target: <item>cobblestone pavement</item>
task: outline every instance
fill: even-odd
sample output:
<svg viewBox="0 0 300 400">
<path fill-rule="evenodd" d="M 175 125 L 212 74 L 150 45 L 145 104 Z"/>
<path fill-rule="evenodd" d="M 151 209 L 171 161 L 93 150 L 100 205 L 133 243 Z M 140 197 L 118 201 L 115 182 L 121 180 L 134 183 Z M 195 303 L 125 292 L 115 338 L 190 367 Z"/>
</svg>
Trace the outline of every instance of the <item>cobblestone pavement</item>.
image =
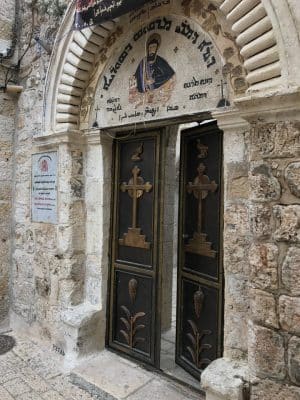
<svg viewBox="0 0 300 400">
<path fill-rule="evenodd" d="M 0 356 L 0 400 L 87 400 L 102 399 L 97 395 L 93 396 L 71 383 L 69 375 L 63 373 L 59 370 L 59 366 L 63 364 L 61 356 L 56 355 L 55 352 L 49 354 L 49 348 L 45 349 L 33 341 L 25 340 L 11 333 L 7 333 L 16 339 L 16 346 L 9 352 Z"/>
<path fill-rule="evenodd" d="M 107 351 L 102 351 L 99 355 L 88 360 L 83 361 L 79 367 L 75 369 L 69 374 L 63 372 L 63 357 L 41 343 L 19 336 L 11 332 L 7 335 L 14 337 L 16 341 L 15 347 L 7 353 L 0 356 L 0 400 L 114 400 L 118 399 L 135 400 L 199 400 L 203 398 L 200 394 L 169 381 L 158 375 L 143 369 L 133 363 Z M 78 386 L 72 383 L 76 382 Z"/>
</svg>

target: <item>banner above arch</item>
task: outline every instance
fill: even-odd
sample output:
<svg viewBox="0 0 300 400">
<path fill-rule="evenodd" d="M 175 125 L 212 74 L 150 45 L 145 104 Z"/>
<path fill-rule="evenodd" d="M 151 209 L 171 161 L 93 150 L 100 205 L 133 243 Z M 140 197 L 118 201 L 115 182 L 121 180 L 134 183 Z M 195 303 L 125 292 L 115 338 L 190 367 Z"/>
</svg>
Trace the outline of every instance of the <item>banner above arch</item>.
<svg viewBox="0 0 300 400">
<path fill-rule="evenodd" d="M 146 4 L 150 0 L 76 0 L 76 9 L 75 20 L 74 24 L 76 29 L 82 29 L 86 27 L 102 23 L 113 19 L 121 16 L 129 12 L 139 8 Z"/>
<path fill-rule="evenodd" d="M 92 123 L 96 121 L 99 127 L 104 128 L 189 115 L 212 110 L 229 105 L 227 84 L 223 74 L 223 63 L 209 36 L 196 24 L 191 21 L 171 16 L 158 18 L 136 31 L 109 63 L 99 80 L 95 98 L 95 108 Z"/>
</svg>

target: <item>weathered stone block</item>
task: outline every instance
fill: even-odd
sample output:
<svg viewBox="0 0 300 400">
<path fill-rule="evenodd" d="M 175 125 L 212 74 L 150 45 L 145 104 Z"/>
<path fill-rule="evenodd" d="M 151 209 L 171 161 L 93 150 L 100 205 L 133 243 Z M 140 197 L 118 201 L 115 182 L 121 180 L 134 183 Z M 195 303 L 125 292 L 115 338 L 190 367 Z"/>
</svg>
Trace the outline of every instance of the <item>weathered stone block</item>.
<svg viewBox="0 0 300 400">
<path fill-rule="evenodd" d="M 17 278 L 21 281 L 25 281 L 33 283 L 34 282 L 33 275 L 34 258 L 33 255 L 27 253 L 21 250 L 16 249 L 13 255 L 13 260 L 16 266 L 17 274 L 18 272 Z"/>
<path fill-rule="evenodd" d="M 224 356 L 233 359 L 240 359 L 244 358 L 247 353 L 247 344 L 248 328 L 247 319 L 244 312 L 237 312 L 234 308 L 231 310 L 227 310 L 225 314 L 224 340 Z"/>
<path fill-rule="evenodd" d="M 8 302 L 9 292 L 9 281 L 8 274 L 0 276 L 0 321 L 4 319 L 6 317 L 8 310 L 8 306 L 9 300 Z"/>
<path fill-rule="evenodd" d="M 86 274 L 89 276 L 93 276 L 101 278 L 102 268 L 100 256 L 99 254 L 96 255 L 90 254 L 86 256 Z"/>
<path fill-rule="evenodd" d="M 264 291 L 256 289 L 251 289 L 249 299 L 250 297 L 250 302 L 251 316 L 253 321 L 259 324 L 268 325 L 273 328 L 279 328 L 279 325 L 276 310 L 276 301 L 273 295 Z"/>
<path fill-rule="evenodd" d="M 101 304 L 101 298 L 104 298 L 103 291 L 103 284 L 102 280 L 99 279 L 94 277 L 87 277 L 86 281 L 86 285 L 87 301 L 89 301 L 92 305 L 96 305 Z"/>
<path fill-rule="evenodd" d="M 277 228 L 274 235 L 275 240 L 280 241 L 295 243 L 300 243 L 300 205 L 292 205 L 290 206 L 274 206 L 273 211 L 276 218 Z"/>
<path fill-rule="evenodd" d="M 298 121 L 292 122 L 284 122 L 256 124 L 251 132 L 251 140 L 253 148 L 252 153 L 252 158 L 283 158 L 294 157 L 297 153 L 297 149 L 299 148 L 300 140 L 300 127 Z"/>
<path fill-rule="evenodd" d="M 35 229 L 34 234 L 36 246 L 37 251 L 38 250 L 45 251 L 45 249 L 52 254 L 56 252 L 57 233 L 57 229 L 56 225 L 44 224 L 40 226 L 42 227 L 41 228 Z"/>
<path fill-rule="evenodd" d="M 276 245 L 270 244 L 263 244 L 259 245 L 252 245 L 249 251 L 249 257 L 251 272 L 250 270 L 250 275 L 252 283 L 255 287 L 263 289 L 273 289 L 273 290 L 278 288 L 278 249 Z"/>
<path fill-rule="evenodd" d="M 81 175 L 83 174 L 83 152 L 80 150 L 75 150 L 73 151 L 72 152 L 72 176 Z"/>
<path fill-rule="evenodd" d="M 276 201 L 280 199 L 281 193 L 281 187 L 279 182 L 272 174 L 271 168 L 267 164 L 263 164 L 263 163 L 252 166 L 250 177 L 251 194 L 251 198 L 255 201 L 259 202 L 263 202 Z"/>
<path fill-rule="evenodd" d="M 70 256 L 74 253 L 73 238 L 73 227 L 65 226 L 60 226 L 59 225 L 57 242 L 58 246 L 57 251 L 56 253 L 60 255 L 64 254 L 65 258 Z"/>
<path fill-rule="evenodd" d="M 206 393 L 206 400 L 244 400 L 244 393 L 247 386 L 246 382 L 248 374 L 247 366 L 241 362 L 233 362 L 223 358 L 214 361 L 203 371 L 201 378 L 201 387 Z"/>
<path fill-rule="evenodd" d="M 11 203 L 9 202 L 1 202 L 0 205 L 0 224 L 9 224 L 10 219 L 11 215 Z M 1 165 L 0 167 L 1 169 Z"/>
<path fill-rule="evenodd" d="M 227 187 L 227 196 L 229 200 L 244 199 L 248 199 L 249 197 L 250 186 L 249 184 L 248 171 L 249 167 L 248 163 L 242 162 L 236 163 L 228 163 L 226 166 L 226 175 L 228 176 Z"/>
<path fill-rule="evenodd" d="M 54 255 L 48 252 L 44 252 L 41 250 L 37 251 L 35 251 L 34 256 L 34 270 L 35 276 L 37 276 L 44 279 L 46 277 L 51 276 L 51 278 L 57 276 L 59 271 L 60 271 L 60 260 Z"/>
<path fill-rule="evenodd" d="M 0 142 L 0 157 L 1 161 L 7 162 L 7 167 L 9 168 L 11 167 L 10 162 L 12 155 L 12 141 L 2 140 Z"/>
<path fill-rule="evenodd" d="M 18 224 L 17 224 L 14 231 L 15 233 L 15 247 L 23 250 L 28 253 L 33 253 L 35 249 L 35 243 L 33 231 L 29 229 L 26 229 L 26 226 Z"/>
<path fill-rule="evenodd" d="M 73 257 L 68 259 L 64 259 L 61 264 L 61 268 L 59 272 L 59 275 L 60 279 L 70 279 L 76 282 L 77 281 L 82 281 L 84 280 L 85 272 L 85 255 L 83 254 L 77 254 L 77 255 Z"/>
<path fill-rule="evenodd" d="M 292 194 L 297 197 L 300 197 L 300 162 L 297 162 L 289 164 L 285 171 L 285 178 L 289 188 Z"/>
<path fill-rule="evenodd" d="M 78 356 L 82 356 L 90 354 L 104 348 L 105 334 L 105 312 L 99 310 L 99 308 L 88 303 L 86 303 L 69 309 L 62 313 L 61 319 L 64 323 L 64 333 L 66 344 L 66 362 L 74 366 L 74 361 Z"/>
<path fill-rule="evenodd" d="M 15 201 L 21 204 L 27 205 L 29 208 L 30 202 L 30 181 L 28 182 L 25 177 L 24 180 L 24 182 L 18 182 L 16 183 L 14 193 L 15 197 Z"/>
<path fill-rule="evenodd" d="M 85 185 L 86 189 L 86 202 L 87 210 L 90 212 L 96 212 L 100 210 L 103 203 L 103 184 L 98 181 L 97 180 L 97 179 L 88 178 Z"/>
<path fill-rule="evenodd" d="M 7 234 L 4 232 L 3 233 L 1 228 L 0 233 L 0 260 L 1 258 L 0 264 L 2 260 L 3 263 L 7 263 L 9 262 L 10 254 L 10 241 L 8 238 Z"/>
<path fill-rule="evenodd" d="M 291 247 L 288 252 L 282 266 L 282 281 L 285 287 L 290 293 L 293 296 L 300 296 L 300 248 L 295 247 Z"/>
<path fill-rule="evenodd" d="M 72 194 L 73 197 L 78 198 L 80 199 L 84 197 L 84 181 L 83 177 L 79 176 L 75 177 L 72 177 L 70 181 L 70 185 Z"/>
<path fill-rule="evenodd" d="M 49 280 L 50 279 L 36 277 L 35 280 L 35 287 L 37 292 L 39 296 L 46 298 L 50 295 L 51 289 L 51 284 Z"/>
<path fill-rule="evenodd" d="M 247 312 L 249 307 L 248 294 L 248 280 L 242 275 L 231 274 L 227 274 L 225 287 L 226 289 L 226 297 L 227 307 L 233 308 L 237 312 Z"/>
<path fill-rule="evenodd" d="M 263 380 L 258 383 L 252 386 L 251 393 L 251 400 L 300 400 L 300 388 L 294 387 L 296 386 L 283 385 L 270 380 Z"/>
<path fill-rule="evenodd" d="M 300 338 L 298 337 L 292 337 L 289 342 L 288 349 L 288 365 L 289 375 L 292 382 L 298 385 L 300 385 Z"/>
<path fill-rule="evenodd" d="M 230 200 L 231 199 L 235 199 L 239 198 L 243 199 L 247 199 L 249 198 L 250 188 L 249 181 L 248 177 L 238 177 L 240 178 L 233 179 L 228 186 L 229 186 L 228 191 Z"/>
<path fill-rule="evenodd" d="M 78 305 L 82 302 L 84 289 L 84 283 L 83 281 L 77 282 L 75 282 L 71 280 L 63 280 L 59 282 L 59 287 L 60 301 L 62 305 L 66 307 L 70 306 L 74 306 Z"/>
<path fill-rule="evenodd" d="M 6 183 L 2 181 L 0 187 L 0 201 L 10 201 L 11 199 L 12 194 L 12 190 L 11 183 Z"/>
<path fill-rule="evenodd" d="M 248 277 L 249 271 L 249 263 L 247 262 L 249 245 L 247 239 L 238 236 L 234 234 L 225 234 L 224 241 L 224 268 L 226 272 L 237 274 L 243 274 Z"/>
<path fill-rule="evenodd" d="M 279 299 L 279 309 L 280 323 L 282 328 L 287 331 L 291 333 L 300 334 L 300 298 L 295 297 L 281 296 Z"/>
<path fill-rule="evenodd" d="M 265 238 L 270 236 L 272 231 L 271 219 L 272 217 L 270 206 L 265 204 L 252 204 L 250 207 L 250 226 L 251 232 L 255 238 Z"/>
<path fill-rule="evenodd" d="M 234 233 L 240 236 L 246 236 L 249 232 L 249 216 L 248 207 L 243 204 L 233 204 L 227 206 L 224 213 L 224 217 L 225 231 L 230 234 Z M 175 202 L 173 201 L 172 205 Z"/>
<path fill-rule="evenodd" d="M 277 332 L 251 323 L 250 326 L 248 338 L 249 359 L 249 366 L 254 375 L 263 378 L 267 378 L 284 379 L 286 375 L 286 370 L 284 356 L 284 340 Z"/>
<path fill-rule="evenodd" d="M 10 41 L 12 38 L 12 28 L 13 24 L 12 20 L 7 20 L 3 18 L 0 17 L 0 36 L 2 40 Z"/>
<path fill-rule="evenodd" d="M 23 281 L 25 280 L 15 280 L 13 290 L 11 301 L 12 308 L 15 313 L 24 318 L 26 322 L 31 322 L 35 319 L 34 302 L 35 296 L 35 292 L 34 283 Z"/>
</svg>

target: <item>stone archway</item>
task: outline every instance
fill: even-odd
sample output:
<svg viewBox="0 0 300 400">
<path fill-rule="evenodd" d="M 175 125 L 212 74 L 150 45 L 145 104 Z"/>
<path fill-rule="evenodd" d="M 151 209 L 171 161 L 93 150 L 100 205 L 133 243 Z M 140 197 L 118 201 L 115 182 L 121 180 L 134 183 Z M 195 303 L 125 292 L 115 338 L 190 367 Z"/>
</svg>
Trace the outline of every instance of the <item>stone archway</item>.
<svg viewBox="0 0 300 400">
<path fill-rule="evenodd" d="M 227 61 L 224 71 L 231 79 L 235 97 L 239 97 L 249 93 L 255 93 L 288 85 L 286 73 L 282 68 L 287 69 L 285 52 L 287 48 L 283 49 L 284 40 L 278 29 L 276 12 L 282 11 L 273 8 L 269 1 L 248 1 L 242 0 L 210 1 L 201 1 L 195 0 L 186 2 L 176 7 L 167 6 L 164 12 L 185 15 L 198 23 L 208 32 L 219 51 Z M 89 28 L 81 32 L 70 32 L 73 16 L 73 7 L 70 7 L 57 38 L 64 37 L 64 40 L 58 40 L 48 75 L 49 79 L 46 94 L 46 108 L 45 131 L 55 131 L 76 130 L 80 127 L 87 128 L 84 122 L 90 106 L 92 94 L 98 78 L 117 41 L 121 40 L 123 35 L 122 23 L 126 22 L 125 16 L 116 21 L 106 22 L 100 26 Z M 285 11 L 285 19 L 292 17 Z M 131 25 L 140 26 L 138 22 Z M 51 70 L 57 71 L 52 75 Z"/>
<path fill-rule="evenodd" d="M 270 332 L 256 315 L 249 329 L 247 325 L 247 315 L 249 308 L 249 297 L 244 295 L 252 281 L 248 259 L 248 249 L 258 252 L 251 260 L 251 268 L 259 270 L 266 261 L 271 264 L 277 253 L 276 245 L 269 243 L 273 238 L 254 229 L 261 229 L 259 220 L 268 216 L 272 211 L 263 205 L 270 200 L 270 193 L 250 193 L 257 183 L 267 179 L 270 187 L 279 187 L 272 178 L 271 168 L 258 168 L 259 159 L 267 158 L 271 164 L 272 154 L 268 153 L 262 144 L 258 150 L 255 141 L 258 136 L 263 143 L 263 138 L 275 132 L 275 149 L 280 139 L 278 135 L 280 125 L 287 132 L 296 136 L 297 124 L 281 124 L 286 117 L 299 120 L 299 115 L 295 117 L 297 94 L 287 95 L 296 85 L 300 73 L 296 69 L 296 56 L 299 43 L 291 14 L 278 0 L 253 1 L 243 0 L 232 0 L 204 2 L 196 1 L 186 2 L 178 12 L 198 22 L 210 35 L 220 53 L 227 60 L 225 73 L 232 77 L 232 97 L 241 111 L 234 109 L 214 114 L 220 127 L 225 133 L 225 176 L 229 177 L 226 183 L 228 190 L 228 200 L 225 206 L 226 216 L 224 238 L 224 247 L 228 247 L 225 263 L 226 274 L 225 339 L 225 356 L 229 359 L 228 363 L 221 360 L 208 369 L 205 375 L 205 388 L 219 399 L 231 392 L 231 398 L 240 400 L 244 389 L 244 381 L 249 381 L 246 359 L 249 350 L 253 375 L 260 377 L 269 376 L 254 347 L 262 336 L 271 343 L 281 339 Z M 109 165 L 110 144 L 107 140 L 103 148 L 98 135 L 90 130 L 89 119 L 95 87 L 108 59 L 124 36 L 121 26 L 124 20 L 113 21 L 81 32 L 69 32 L 72 22 L 73 9 L 70 8 L 58 37 L 66 35 L 65 40 L 57 42 L 50 69 L 45 99 L 46 116 L 44 136 L 37 140 L 50 144 L 53 137 L 63 151 L 69 145 L 86 150 L 87 143 L 88 160 L 108 157 Z M 74 343 L 82 335 L 92 331 L 101 319 L 103 335 L 105 300 L 105 287 L 90 310 L 90 324 L 80 325 L 86 317 L 86 308 L 82 307 L 82 313 L 66 316 L 66 322 L 70 329 L 69 349 L 73 349 Z M 96 217 L 95 202 L 90 202 L 89 207 L 88 226 L 97 228 L 98 221 L 103 226 L 107 213 L 103 210 Z M 263 299 L 273 306 L 273 295 L 259 292 L 266 288 L 257 283 L 260 289 L 255 288 L 255 298 L 250 307 L 259 312 L 258 306 Z M 103 172 L 99 170 L 99 175 L 87 177 L 87 193 L 92 193 L 97 180 L 102 183 L 98 188 L 101 197 L 104 193 Z M 102 277 L 106 277 L 107 269 L 105 253 L 101 264 L 93 262 L 92 253 L 90 268 L 101 268 Z M 221 389 L 214 387 L 214 380 L 225 367 L 227 374 L 221 382 Z M 282 379 L 282 371 L 279 367 L 270 374 L 271 379 Z M 234 388 L 225 385 L 237 372 L 242 378 L 234 382 Z M 278 19 L 291 25 L 289 32 L 279 29 Z M 284 94 L 274 102 L 264 100 L 275 92 Z M 251 243 L 262 239 L 266 244 L 262 251 L 257 244 L 250 247 Z M 86 285 L 93 285 L 98 272 L 92 277 L 86 277 Z M 279 202 L 279 194 L 275 191 L 271 206 Z M 290 307 L 289 299 L 282 299 L 281 308 Z M 282 221 L 285 217 L 285 210 L 277 209 Z M 276 119 L 269 114 L 272 107 L 277 111 Z M 249 331 L 252 342 L 248 345 L 246 338 Z M 256 123 L 259 117 L 264 118 L 266 122 Z M 287 350 L 279 349 L 278 358 Z M 251 160 L 254 150 L 258 159 Z M 252 213 L 249 221 L 248 208 Z M 108 238 L 106 229 L 103 239 Z M 81 219 L 85 223 L 84 211 Z M 70 332 L 77 323 L 78 328 Z M 237 192 L 243 187 L 237 199 Z M 249 173 L 249 160 L 252 168 Z M 70 166 L 68 174 L 72 174 Z"/>
</svg>

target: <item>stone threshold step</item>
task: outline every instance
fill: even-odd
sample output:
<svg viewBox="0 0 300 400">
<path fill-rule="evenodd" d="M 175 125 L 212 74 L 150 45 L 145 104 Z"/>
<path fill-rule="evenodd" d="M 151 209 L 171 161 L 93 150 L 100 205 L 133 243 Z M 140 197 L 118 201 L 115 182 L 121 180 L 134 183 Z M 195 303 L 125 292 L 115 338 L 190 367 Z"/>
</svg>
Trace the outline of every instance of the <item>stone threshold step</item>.
<svg viewBox="0 0 300 400">
<path fill-rule="evenodd" d="M 92 359 L 86 361 L 72 371 L 70 378 L 71 382 L 89 393 L 99 400 L 198 400 L 204 400 L 204 397 L 197 391 L 181 385 L 162 375 L 145 369 L 131 361 L 123 358 L 107 350 L 105 350 Z"/>
</svg>

